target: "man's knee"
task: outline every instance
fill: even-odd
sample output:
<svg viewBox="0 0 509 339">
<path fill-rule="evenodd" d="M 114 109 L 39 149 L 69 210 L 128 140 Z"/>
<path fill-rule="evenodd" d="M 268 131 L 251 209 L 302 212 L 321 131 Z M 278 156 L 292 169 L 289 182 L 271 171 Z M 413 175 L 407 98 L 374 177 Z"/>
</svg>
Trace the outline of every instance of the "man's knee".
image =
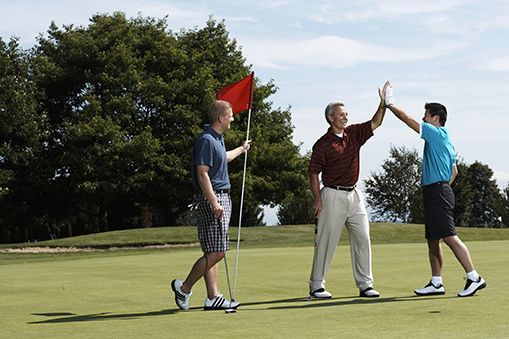
<svg viewBox="0 0 509 339">
<path fill-rule="evenodd" d="M 213 263 L 211 264 L 213 265 L 217 263 L 223 259 L 224 255 L 224 253 L 222 252 L 209 252 L 204 254 L 204 256 L 208 259 L 209 263 Z"/>
</svg>

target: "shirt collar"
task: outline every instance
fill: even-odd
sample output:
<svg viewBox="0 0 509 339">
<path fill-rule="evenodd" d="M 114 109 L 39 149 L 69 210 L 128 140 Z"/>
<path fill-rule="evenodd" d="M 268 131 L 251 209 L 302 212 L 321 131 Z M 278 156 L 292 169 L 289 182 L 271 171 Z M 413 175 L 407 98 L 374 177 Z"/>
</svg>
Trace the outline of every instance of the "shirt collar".
<svg viewBox="0 0 509 339">
<path fill-rule="evenodd" d="M 205 124 L 204 127 L 204 129 L 208 131 L 208 132 L 212 134 L 212 136 L 218 140 L 222 140 L 223 136 L 224 135 L 220 134 L 212 128 L 210 124 Z"/>
</svg>

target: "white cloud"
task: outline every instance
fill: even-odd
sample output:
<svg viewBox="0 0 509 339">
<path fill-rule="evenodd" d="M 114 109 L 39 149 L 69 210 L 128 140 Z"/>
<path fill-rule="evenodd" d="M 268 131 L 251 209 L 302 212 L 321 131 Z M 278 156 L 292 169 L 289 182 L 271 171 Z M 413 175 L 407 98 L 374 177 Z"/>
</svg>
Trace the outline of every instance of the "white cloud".
<svg viewBox="0 0 509 339">
<path fill-rule="evenodd" d="M 497 183 L 500 188 L 504 188 L 509 185 L 509 173 L 508 173 L 501 171 L 494 171 L 493 178 L 497 180 Z"/>
<path fill-rule="evenodd" d="M 500 71 L 509 72 L 509 57 L 505 57 L 501 58 L 498 58 L 489 60 L 482 64 L 481 63 L 480 69 L 489 70 Z"/>
<path fill-rule="evenodd" d="M 289 68 L 293 65 L 297 65 L 342 68 L 369 62 L 404 62 L 430 59 L 464 49 L 469 44 L 459 41 L 432 42 L 430 46 L 420 46 L 414 49 L 410 48 L 399 48 L 358 41 L 337 36 L 323 36 L 318 38 L 305 40 L 272 38 L 258 39 L 245 38 L 243 50 L 250 63 L 255 64 L 259 67 L 276 68 Z"/>
</svg>

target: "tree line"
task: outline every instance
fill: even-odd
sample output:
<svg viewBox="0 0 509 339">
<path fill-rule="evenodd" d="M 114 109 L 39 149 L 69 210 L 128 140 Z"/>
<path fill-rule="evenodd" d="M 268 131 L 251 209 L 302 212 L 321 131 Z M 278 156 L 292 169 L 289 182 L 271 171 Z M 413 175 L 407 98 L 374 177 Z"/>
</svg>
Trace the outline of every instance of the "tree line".
<svg viewBox="0 0 509 339">
<path fill-rule="evenodd" d="M 52 22 L 45 35 L 39 35 L 36 46 L 28 50 L 20 48 L 16 37 L 5 42 L 0 38 L 0 206 L 0 243 L 26 242 L 131 228 L 166 226 L 192 225 L 196 222 L 188 207 L 196 193 L 191 184 L 191 157 L 193 142 L 208 121 L 207 109 L 219 89 L 250 74 L 251 70 L 235 40 L 230 38 L 223 21 L 208 20 L 204 28 L 173 31 L 169 30 L 167 20 L 144 17 L 127 18 L 121 11 L 110 14 L 93 15 L 88 26 L 64 25 L 61 29 Z M 264 85 L 255 78 L 250 134 L 253 144 L 248 156 L 242 220 L 242 226 L 263 226 L 263 206 L 280 206 L 277 213 L 279 224 L 309 224 L 315 222 L 307 172 L 311 153 L 301 155 L 301 146 L 292 143 L 293 129 L 290 109 L 273 108 L 269 97 L 279 90 L 272 80 Z M 375 173 L 365 182 L 367 199 L 376 220 L 421 223 L 423 219 L 422 204 L 419 190 L 420 160 L 415 150 L 391 148 L 390 158 L 383 163 L 381 172 Z M 468 165 L 460 161 L 458 167 L 460 172 L 453 186 L 456 196 L 455 220 L 458 226 L 491 226 L 501 215 L 504 221 L 508 220 L 508 188 L 501 192 L 491 178 L 493 173 L 489 167 L 478 162 Z M 243 158 L 229 164 L 233 204 L 232 225 L 238 225 L 243 171 Z M 224 134 L 227 150 L 236 147 L 246 138 L 247 112 L 236 114 L 232 129 Z"/>
</svg>

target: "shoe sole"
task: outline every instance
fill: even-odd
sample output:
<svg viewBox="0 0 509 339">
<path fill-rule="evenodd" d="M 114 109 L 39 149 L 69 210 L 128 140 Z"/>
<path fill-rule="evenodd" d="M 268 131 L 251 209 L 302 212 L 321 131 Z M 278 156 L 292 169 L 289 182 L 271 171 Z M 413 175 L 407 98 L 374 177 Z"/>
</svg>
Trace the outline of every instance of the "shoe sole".
<svg viewBox="0 0 509 339">
<path fill-rule="evenodd" d="M 419 293 L 415 291 L 414 292 L 415 294 L 419 296 L 428 296 L 441 295 L 445 295 L 445 292 L 437 292 L 423 293 Z"/>
<path fill-rule="evenodd" d="M 320 296 L 312 295 L 312 297 L 319 299 L 328 299 L 332 298 L 332 295 L 328 296 Z"/>
<path fill-rule="evenodd" d="M 487 284 L 485 281 L 484 283 L 475 289 L 474 291 L 467 295 L 460 295 L 458 292 L 458 296 L 461 297 L 468 297 L 472 296 L 479 290 L 484 289 L 487 285 Z"/>
<path fill-rule="evenodd" d="M 240 305 L 236 305 L 238 306 L 234 306 L 225 308 L 219 307 L 221 308 L 209 307 L 204 307 L 205 312 L 206 311 L 221 310 L 225 310 L 234 309 L 236 310 Z"/>
</svg>

